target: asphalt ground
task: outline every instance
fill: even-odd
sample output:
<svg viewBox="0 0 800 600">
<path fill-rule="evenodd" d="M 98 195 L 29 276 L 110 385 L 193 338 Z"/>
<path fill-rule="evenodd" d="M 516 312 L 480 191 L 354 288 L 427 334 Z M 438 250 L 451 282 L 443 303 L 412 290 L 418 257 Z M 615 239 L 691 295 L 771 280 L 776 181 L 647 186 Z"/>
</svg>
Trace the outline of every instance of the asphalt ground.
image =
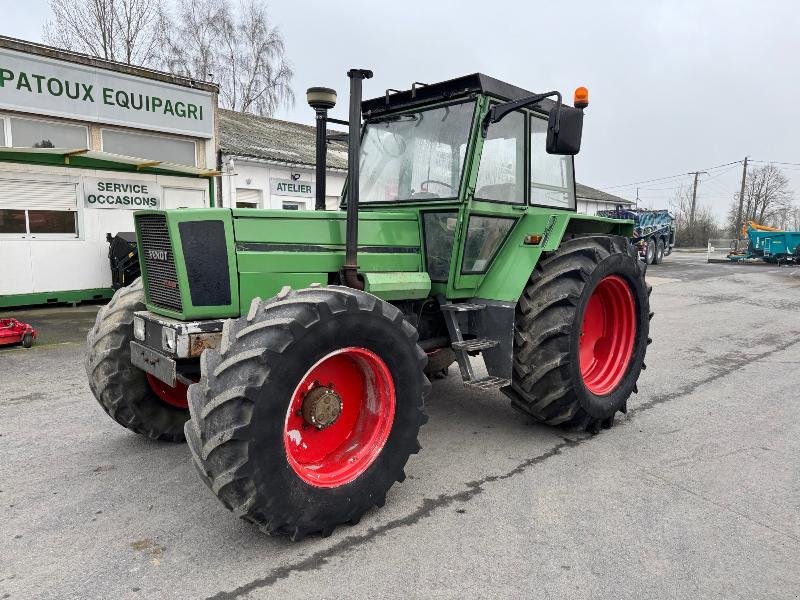
<svg viewBox="0 0 800 600">
<path fill-rule="evenodd" d="M 619 416 L 614 427 L 595 436 L 570 434 L 532 423 L 511 408 L 502 393 L 465 390 L 453 366 L 449 378 L 436 381 L 426 408 L 431 418 L 420 434 L 423 451 L 409 460 L 407 481 L 392 488 L 385 508 L 369 512 L 358 525 L 338 528 L 330 538 L 311 537 L 299 543 L 265 536 L 224 509 L 198 479 L 185 446 L 156 443 L 132 434 L 108 419 L 89 392 L 82 364 L 84 336 L 98 307 L 50 308 L 13 313 L 43 329 L 33 349 L 0 348 L 0 598 L 524 598 L 800 598 L 800 447 L 800 267 L 708 265 L 703 254 L 676 253 L 648 271 L 654 311 L 647 365 L 627 416 Z"/>
</svg>

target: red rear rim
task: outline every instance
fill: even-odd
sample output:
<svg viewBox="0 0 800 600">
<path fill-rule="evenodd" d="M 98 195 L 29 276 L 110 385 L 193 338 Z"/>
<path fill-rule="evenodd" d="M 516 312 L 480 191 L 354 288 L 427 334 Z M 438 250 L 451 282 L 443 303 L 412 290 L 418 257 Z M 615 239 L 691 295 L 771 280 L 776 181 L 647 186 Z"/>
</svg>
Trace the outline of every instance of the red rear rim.
<svg viewBox="0 0 800 600">
<path fill-rule="evenodd" d="M 387 440 L 393 424 L 395 409 L 395 390 L 392 377 L 386 364 L 378 355 L 364 348 L 348 347 L 330 353 L 314 364 L 303 377 L 294 392 L 285 420 L 284 443 L 289 464 L 302 480 L 314 486 L 329 488 L 348 484 L 361 475 L 377 458 Z"/>
<path fill-rule="evenodd" d="M 631 361 L 636 334 L 636 306 L 632 291 L 626 280 L 617 275 L 610 275 L 601 280 L 590 297 L 584 314 L 579 343 L 579 356 L 581 373 L 585 387 L 594 395 L 606 395 L 616 389 L 626 372 Z"/>
<path fill-rule="evenodd" d="M 172 387 L 148 373 L 146 376 L 151 389 L 162 401 L 174 407 L 184 409 L 188 409 L 188 386 L 179 381 L 176 381 L 176 386 Z"/>
</svg>

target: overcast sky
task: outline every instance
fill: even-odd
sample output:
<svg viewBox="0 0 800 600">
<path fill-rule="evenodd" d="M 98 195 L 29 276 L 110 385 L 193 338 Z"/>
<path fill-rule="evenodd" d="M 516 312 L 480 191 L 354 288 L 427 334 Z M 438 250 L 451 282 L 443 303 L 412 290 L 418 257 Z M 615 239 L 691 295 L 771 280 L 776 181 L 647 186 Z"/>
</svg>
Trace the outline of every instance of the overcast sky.
<svg viewBox="0 0 800 600">
<path fill-rule="evenodd" d="M 295 69 L 294 88 L 298 100 L 293 108 L 283 109 L 275 116 L 313 124 L 313 113 L 304 102 L 305 88 L 321 84 L 339 90 L 340 102 L 332 114 L 346 119 L 347 71 L 350 67 L 371 68 L 376 76 L 365 84 L 365 97 L 382 95 L 385 88 L 408 88 L 413 81 L 433 82 L 479 71 L 533 91 L 561 90 L 570 99 L 575 86 L 584 85 L 590 89 L 591 104 L 586 114 L 582 151 L 576 159 L 576 176 L 580 182 L 631 198 L 636 196 L 636 186 L 616 186 L 698 170 L 710 170 L 701 180 L 698 199 L 721 216 L 739 185 L 741 165 L 712 168 L 748 156 L 757 160 L 800 163 L 800 124 L 794 104 L 800 101 L 800 4 L 795 1 L 656 1 L 488 2 L 428 0 L 327 2 L 271 1 L 270 14 L 285 36 L 288 56 Z M 42 26 L 49 14 L 48 0 L 0 0 L 0 33 L 40 42 Z M 641 198 L 653 207 L 665 206 L 679 184 L 690 184 L 690 176 L 639 185 Z M 796 195 L 800 199 L 800 166 L 786 166 Z"/>
</svg>

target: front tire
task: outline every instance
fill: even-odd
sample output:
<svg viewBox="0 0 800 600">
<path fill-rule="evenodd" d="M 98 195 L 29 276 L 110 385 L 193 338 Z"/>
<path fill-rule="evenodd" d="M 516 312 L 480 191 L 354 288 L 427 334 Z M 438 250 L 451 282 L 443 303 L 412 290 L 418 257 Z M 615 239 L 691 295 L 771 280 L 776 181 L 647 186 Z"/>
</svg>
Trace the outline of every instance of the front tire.
<svg viewBox="0 0 800 600">
<path fill-rule="evenodd" d="M 419 451 L 418 430 L 427 419 L 423 411 L 423 398 L 430 386 L 423 372 L 427 356 L 417 345 L 417 332 L 397 308 L 371 295 L 350 288 L 331 286 L 292 291 L 288 288 L 269 301 L 254 300 L 247 316 L 226 322 L 219 350 L 206 350 L 201 357 L 201 380 L 189 389 L 191 420 L 185 428 L 193 460 L 202 479 L 228 509 L 270 534 L 288 534 L 296 541 L 311 533 L 330 534 L 338 524 L 357 522 L 370 507 L 383 505 L 388 488 L 405 478 L 403 469 L 410 455 Z"/>
<path fill-rule="evenodd" d="M 602 427 L 610 427 L 617 411 L 626 412 L 628 397 L 635 391 L 649 341 L 649 288 L 644 279 L 645 267 L 626 237 L 598 237 L 566 239 L 558 250 L 542 258 L 533 273 L 516 309 L 512 386 L 506 391 L 515 407 L 547 424 L 596 432 Z"/>
<path fill-rule="evenodd" d="M 24 348 L 31 348 L 33 344 L 33 334 L 29 332 L 23 335 L 21 343 Z"/>
<path fill-rule="evenodd" d="M 132 365 L 130 357 L 130 343 L 133 337 L 133 312 L 145 309 L 144 292 L 141 279 L 137 279 L 129 286 L 118 289 L 109 303 L 99 310 L 94 327 L 88 332 L 85 365 L 91 391 L 105 412 L 118 423 L 134 432 L 154 439 L 172 442 L 184 442 L 183 426 L 189 416 L 189 409 L 167 396 L 161 398 L 162 388 L 174 390 L 156 380 L 159 385 L 151 385 L 145 372 Z"/>
</svg>

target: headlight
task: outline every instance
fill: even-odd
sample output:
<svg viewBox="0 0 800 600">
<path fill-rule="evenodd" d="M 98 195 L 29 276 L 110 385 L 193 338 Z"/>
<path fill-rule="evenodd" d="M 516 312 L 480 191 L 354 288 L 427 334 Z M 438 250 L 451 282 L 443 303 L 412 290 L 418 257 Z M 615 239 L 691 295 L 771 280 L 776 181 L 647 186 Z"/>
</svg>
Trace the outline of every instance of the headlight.
<svg viewBox="0 0 800 600">
<path fill-rule="evenodd" d="M 176 349 L 176 330 L 166 327 L 162 327 L 162 345 L 163 349 L 174 353 Z"/>
<path fill-rule="evenodd" d="M 145 320 L 138 316 L 134 316 L 133 323 L 133 332 L 135 339 L 142 341 L 146 340 L 145 339 Z"/>
</svg>

